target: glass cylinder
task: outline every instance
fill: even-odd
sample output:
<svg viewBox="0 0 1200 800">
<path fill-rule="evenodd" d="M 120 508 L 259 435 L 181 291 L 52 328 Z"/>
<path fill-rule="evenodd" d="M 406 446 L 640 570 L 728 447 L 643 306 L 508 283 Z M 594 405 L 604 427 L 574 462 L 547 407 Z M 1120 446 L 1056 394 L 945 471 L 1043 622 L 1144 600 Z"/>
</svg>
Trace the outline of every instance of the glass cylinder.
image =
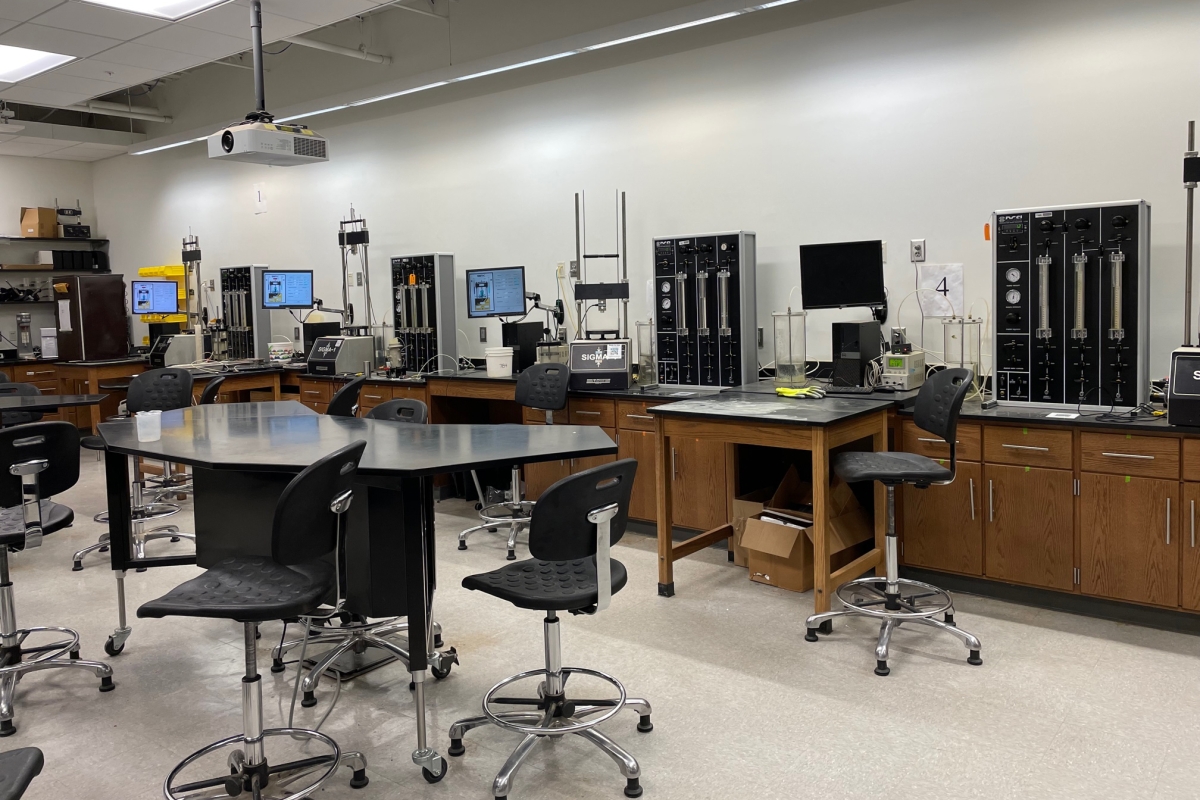
<svg viewBox="0 0 1200 800">
<path fill-rule="evenodd" d="M 776 312 L 772 314 L 774 334 L 775 372 L 775 384 L 783 386 L 804 386 L 809 382 L 806 373 L 806 321 L 807 313 L 803 311 L 793 311 L 789 308 L 786 312 Z"/>
<path fill-rule="evenodd" d="M 981 378 L 981 343 L 982 319 L 950 317 L 943 319 L 943 332 L 944 338 L 943 355 L 946 366 L 971 369 L 977 381 Z"/>
<path fill-rule="evenodd" d="M 637 386 L 644 388 L 651 388 L 658 386 L 657 341 L 656 330 L 653 322 L 639 321 L 636 324 L 636 332 L 638 353 Z"/>
</svg>

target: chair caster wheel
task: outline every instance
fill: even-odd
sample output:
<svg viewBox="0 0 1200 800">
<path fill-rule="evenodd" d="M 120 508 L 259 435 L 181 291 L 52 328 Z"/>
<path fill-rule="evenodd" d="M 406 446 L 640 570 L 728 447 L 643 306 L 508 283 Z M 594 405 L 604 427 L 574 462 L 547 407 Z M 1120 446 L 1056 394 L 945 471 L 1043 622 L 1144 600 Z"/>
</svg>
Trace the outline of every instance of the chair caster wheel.
<svg viewBox="0 0 1200 800">
<path fill-rule="evenodd" d="M 833 625 L 832 620 L 826 620 L 820 624 L 818 629 L 819 633 L 827 635 L 831 634 L 833 631 Z"/>
<path fill-rule="evenodd" d="M 443 638 L 441 634 L 436 634 L 433 641 L 435 649 L 440 649 L 444 646 L 444 642 Z"/>
<path fill-rule="evenodd" d="M 640 732 L 647 733 L 652 731 L 654 727 L 648 714 L 640 717 L 637 729 Z"/>
<path fill-rule="evenodd" d="M 77 649 L 73 651 L 70 651 L 69 656 L 69 660 L 80 660 L 80 653 Z"/>
<path fill-rule="evenodd" d="M 98 552 L 109 552 L 109 546 L 105 545 L 107 546 L 100 547 Z"/>
<path fill-rule="evenodd" d="M 438 783 L 447 775 L 449 762 L 442 758 L 441 760 L 443 766 L 440 774 L 436 775 L 427 768 L 423 767 L 422 770 L 422 775 L 427 783 L 433 784 Z"/>
<path fill-rule="evenodd" d="M 409 691 L 415 691 L 415 682 L 410 681 L 409 686 Z"/>
<path fill-rule="evenodd" d="M 107 655 L 114 657 L 123 652 L 124 646 L 123 642 L 119 647 L 115 646 L 113 638 L 111 636 L 105 641 L 104 650 Z"/>
<path fill-rule="evenodd" d="M 368 785 L 369 779 L 364 768 L 364 770 L 354 770 L 350 784 L 352 789 L 361 789 Z"/>
<path fill-rule="evenodd" d="M 625 796 L 631 798 L 639 798 L 643 793 L 639 778 L 629 778 L 627 781 L 627 785 L 624 790 Z"/>
<path fill-rule="evenodd" d="M 818 629 L 812 628 L 808 628 L 806 633 L 804 639 L 809 642 L 818 642 Z"/>
<path fill-rule="evenodd" d="M 302 707 L 309 708 L 313 707 L 317 705 L 317 700 L 314 692 L 309 691 L 305 691 L 303 698 L 301 703 Z"/>
<path fill-rule="evenodd" d="M 954 616 L 952 612 L 947 612 L 944 617 L 944 623 L 950 626 L 956 626 Z"/>
<path fill-rule="evenodd" d="M 146 567 L 137 567 L 135 571 L 140 574 L 140 573 L 144 573 L 146 572 L 148 568 Z"/>
<path fill-rule="evenodd" d="M 9 720 L 4 720 L 0 721 L 0 737 L 7 737 L 16 733 L 15 727 L 11 719 Z"/>
<path fill-rule="evenodd" d="M 445 670 L 430 666 L 430 671 L 433 677 L 437 680 L 442 680 L 449 676 L 452 666 L 452 662 L 448 662 L 448 665 L 443 669 Z"/>
<path fill-rule="evenodd" d="M 463 755 L 465 752 L 465 748 L 462 742 L 462 739 L 451 739 L 448 751 L 448 755 L 456 757 Z"/>
<path fill-rule="evenodd" d="M 73 564 L 72 571 L 82 571 L 84 567 L 81 561 L 75 561 Z"/>
<path fill-rule="evenodd" d="M 890 674 L 890 670 L 887 665 L 887 661 L 877 661 L 877 665 L 874 671 L 875 674 L 879 676 L 887 676 Z"/>
<path fill-rule="evenodd" d="M 458 546 L 458 550 L 463 551 L 468 549 L 466 542 L 462 541 L 459 541 Z"/>
<path fill-rule="evenodd" d="M 106 676 L 101 679 L 101 683 L 99 689 L 100 693 L 105 693 L 113 691 L 116 688 L 111 676 Z"/>
<path fill-rule="evenodd" d="M 981 665 L 983 663 L 978 650 L 971 650 L 968 659 L 968 663 L 972 665 Z"/>
<path fill-rule="evenodd" d="M 281 673 L 285 671 L 285 667 L 282 659 L 273 659 L 271 669 L 270 667 L 271 672 L 276 674 Z"/>
<path fill-rule="evenodd" d="M 514 551 L 509 550 L 505 560 L 512 561 L 516 560 L 516 556 Z"/>
</svg>

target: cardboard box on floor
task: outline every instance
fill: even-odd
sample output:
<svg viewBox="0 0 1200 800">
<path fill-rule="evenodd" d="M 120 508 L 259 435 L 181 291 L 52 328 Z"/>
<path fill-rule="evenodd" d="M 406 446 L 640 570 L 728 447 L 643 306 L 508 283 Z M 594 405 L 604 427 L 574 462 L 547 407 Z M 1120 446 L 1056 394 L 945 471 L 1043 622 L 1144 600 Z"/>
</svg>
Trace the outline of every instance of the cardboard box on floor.
<svg viewBox="0 0 1200 800">
<path fill-rule="evenodd" d="M 730 546 L 733 550 L 735 565 L 743 567 L 747 566 L 747 551 L 740 543 L 746 527 L 747 520 L 760 514 L 764 509 L 766 504 L 773 496 L 774 490 L 767 488 L 763 488 L 738 497 L 734 499 L 731 516 L 734 532 Z"/>
<path fill-rule="evenodd" d="M 812 488 L 810 483 L 802 479 L 794 466 L 789 469 L 781 483 L 762 510 L 795 519 L 795 525 L 782 525 L 762 520 L 761 513 L 747 518 L 737 544 L 745 551 L 749 576 L 752 581 L 800 592 L 813 589 L 814 560 L 811 536 L 812 504 Z M 836 477 L 830 488 L 827 533 L 831 563 L 836 567 L 840 559 L 834 556 L 874 536 L 873 524 L 847 484 Z"/>
<path fill-rule="evenodd" d="M 58 231 L 57 214 L 54 208 L 36 208 L 22 207 L 21 212 L 21 233 L 22 237 L 45 238 L 58 238 Z"/>
</svg>

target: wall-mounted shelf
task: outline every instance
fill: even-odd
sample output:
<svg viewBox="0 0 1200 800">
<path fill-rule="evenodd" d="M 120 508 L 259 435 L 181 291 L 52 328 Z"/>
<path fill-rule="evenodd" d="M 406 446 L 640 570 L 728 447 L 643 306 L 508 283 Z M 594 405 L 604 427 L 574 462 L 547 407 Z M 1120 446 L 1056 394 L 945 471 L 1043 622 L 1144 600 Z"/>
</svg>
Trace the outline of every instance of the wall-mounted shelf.
<svg viewBox="0 0 1200 800">
<path fill-rule="evenodd" d="M 100 272 L 89 270 L 54 270 L 20 269 L 0 268 L 0 278 L 7 274 L 39 275 L 52 276 L 59 275 L 64 276 L 87 275 L 105 275 L 112 274 L 111 269 L 110 271 Z"/>
<path fill-rule="evenodd" d="M 0 307 L 19 306 L 53 305 L 55 301 L 49 300 L 42 300 L 40 301 L 0 301 Z"/>
<path fill-rule="evenodd" d="M 106 239 L 81 239 L 54 237 L 23 237 L 0 235 L 0 243 L 7 244 L 18 242 L 43 242 L 66 243 L 83 243 L 97 245 L 108 244 L 110 240 Z"/>
</svg>

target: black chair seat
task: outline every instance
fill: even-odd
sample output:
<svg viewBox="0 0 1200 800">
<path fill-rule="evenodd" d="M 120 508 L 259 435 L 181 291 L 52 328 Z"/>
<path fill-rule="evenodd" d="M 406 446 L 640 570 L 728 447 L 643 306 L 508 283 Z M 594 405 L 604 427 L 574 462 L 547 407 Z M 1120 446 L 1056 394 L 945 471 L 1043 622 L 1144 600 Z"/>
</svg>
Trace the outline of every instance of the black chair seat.
<svg viewBox="0 0 1200 800">
<path fill-rule="evenodd" d="M 0 510 L 0 546 L 10 546 L 23 544 L 25 539 L 25 526 L 22 507 L 16 507 Z M 40 507 L 43 529 L 43 534 L 49 534 L 70 526 L 75 518 L 72 508 L 46 500 L 40 500 Z"/>
<path fill-rule="evenodd" d="M 31 747 L 0 753 L 0 800 L 16 800 L 22 796 L 34 777 L 40 774 L 44 765 L 43 753 L 39 749 Z"/>
<path fill-rule="evenodd" d="M 235 620 L 241 622 L 262 622 L 308 615 L 317 609 L 334 587 L 335 579 L 333 566 L 323 561 L 314 561 L 287 567 L 266 557 L 230 557 L 220 562 L 201 575 L 176 587 L 165 595 L 142 605 L 137 612 L 138 618 L 161 618 L 169 616 L 197 617 Z"/>
<path fill-rule="evenodd" d="M 927 457 L 907 452 L 847 452 L 837 456 L 834 463 L 834 469 L 837 475 L 849 483 L 868 481 L 879 481 L 885 483 L 903 483 L 926 484 L 952 480 L 953 474 L 950 469 Z"/>
<path fill-rule="evenodd" d="M 81 446 L 85 449 L 97 451 L 104 451 L 106 448 L 103 438 L 98 435 L 89 435 L 81 437 L 80 442 Z"/>
<path fill-rule="evenodd" d="M 550 611 L 572 611 L 585 609 L 598 603 L 595 558 L 568 561 L 548 561 L 533 559 L 513 563 L 491 572 L 469 576 L 461 582 L 464 588 L 483 592 L 507 601 L 520 608 Z M 610 559 L 613 595 L 623 588 L 627 581 L 627 570 L 617 559 Z"/>
</svg>

